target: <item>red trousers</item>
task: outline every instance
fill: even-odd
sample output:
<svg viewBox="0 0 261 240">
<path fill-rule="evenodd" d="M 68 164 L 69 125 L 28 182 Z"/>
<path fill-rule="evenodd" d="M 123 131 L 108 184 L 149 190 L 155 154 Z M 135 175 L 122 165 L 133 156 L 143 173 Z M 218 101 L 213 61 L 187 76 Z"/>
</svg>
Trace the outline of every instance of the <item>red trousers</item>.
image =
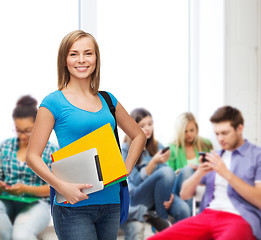
<svg viewBox="0 0 261 240">
<path fill-rule="evenodd" d="M 208 209 L 205 209 L 203 212 L 193 217 L 188 218 L 181 221 L 147 239 L 148 240 L 207 240 L 213 240 L 211 239 L 220 240 L 254 240 L 256 239 L 253 234 L 250 226 L 242 217 L 238 215 L 225 212 Z"/>
</svg>

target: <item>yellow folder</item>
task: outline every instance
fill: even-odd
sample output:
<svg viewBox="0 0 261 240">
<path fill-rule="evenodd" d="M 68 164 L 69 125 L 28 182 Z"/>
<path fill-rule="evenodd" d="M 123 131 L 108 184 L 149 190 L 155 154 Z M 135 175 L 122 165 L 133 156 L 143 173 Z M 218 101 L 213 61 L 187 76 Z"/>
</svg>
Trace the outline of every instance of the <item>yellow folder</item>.
<svg viewBox="0 0 261 240">
<path fill-rule="evenodd" d="M 127 171 L 125 164 L 122 157 L 113 131 L 110 123 L 105 125 L 90 133 L 70 144 L 59 150 L 55 152 L 51 155 L 54 162 L 62 159 L 79 153 L 93 148 L 96 148 L 99 157 L 103 179 L 104 186 L 126 179 Z"/>
</svg>

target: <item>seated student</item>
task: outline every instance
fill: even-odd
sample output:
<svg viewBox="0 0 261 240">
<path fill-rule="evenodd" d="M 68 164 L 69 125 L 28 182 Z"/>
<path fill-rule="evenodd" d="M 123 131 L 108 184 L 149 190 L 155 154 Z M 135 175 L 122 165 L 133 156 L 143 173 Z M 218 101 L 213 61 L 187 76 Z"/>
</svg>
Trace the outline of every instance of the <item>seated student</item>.
<svg viewBox="0 0 261 240">
<path fill-rule="evenodd" d="M 169 145 L 171 154 L 169 159 L 166 163 L 178 174 L 177 179 L 176 177 L 173 193 L 179 196 L 182 184 L 186 179 L 190 177 L 197 168 L 199 163 L 199 152 L 209 152 L 213 148 L 210 140 L 203 138 L 198 135 L 199 129 L 198 124 L 194 116 L 191 112 L 184 112 L 177 117 L 175 129 L 175 134 L 174 141 Z M 192 214 L 192 199 L 190 199 L 186 202 L 188 202 Z"/>
<path fill-rule="evenodd" d="M 201 163 L 193 175 L 183 183 L 181 193 L 182 199 L 188 199 L 192 197 L 198 184 L 206 184 L 206 190 L 201 205 L 201 213 L 193 217 L 191 217 L 179 222 L 150 238 L 149 240 L 163 240 L 173 239 L 177 240 L 198 239 L 204 240 L 221 239 L 227 239 L 248 240 L 261 239 L 261 158 L 261 148 L 248 142 L 243 136 L 244 121 L 241 112 L 237 109 L 230 106 L 225 106 L 216 110 L 210 119 L 213 124 L 214 131 L 222 150 L 217 153 L 213 151 L 206 154 L 207 162 Z"/>
<path fill-rule="evenodd" d="M 154 209 L 159 217 L 167 219 L 170 214 L 176 222 L 189 216 L 190 212 L 188 205 L 177 196 L 171 199 L 172 203 L 165 209 L 164 203 L 170 200 L 171 196 L 171 193 L 175 179 L 175 174 L 170 167 L 166 166 L 166 162 L 169 158 L 170 152 L 166 151 L 164 154 L 161 150 L 165 147 L 163 145 L 154 139 L 154 128 L 152 116 L 148 111 L 142 108 L 137 108 L 132 111 L 130 115 L 139 125 L 146 135 L 147 141 L 144 151 L 140 156 L 132 172 L 128 178 L 131 205 L 136 206 L 141 204 L 147 207 L 149 210 Z M 126 137 L 122 146 L 122 151 L 123 159 L 125 160 L 129 150 L 130 142 L 131 141 Z"/>
<path fill-rule="evenodd" d="M 29 96 L 24 96 L 19 99 L 13 112 L 13 116 L 17 137 L 11 138 L 6 140 L 0 144 L 0 239 L 3 240 L 20 240 L 37 239 L 36 237 L 48 224 L 50 220 L 49 191 L 49 186 L 40 178 L 26 165 L 25 156 L 30 135 L 33 128 L 37 110 L 37 101 L 33 98 Z M 42 155 L 46 164 L 50 167 L 51 162 L 51 154 L 58 149 L 55 145 L 48 143 Z M 28 203 L 29 198 L 33 197 L 35 201 Z"/>
</svg>

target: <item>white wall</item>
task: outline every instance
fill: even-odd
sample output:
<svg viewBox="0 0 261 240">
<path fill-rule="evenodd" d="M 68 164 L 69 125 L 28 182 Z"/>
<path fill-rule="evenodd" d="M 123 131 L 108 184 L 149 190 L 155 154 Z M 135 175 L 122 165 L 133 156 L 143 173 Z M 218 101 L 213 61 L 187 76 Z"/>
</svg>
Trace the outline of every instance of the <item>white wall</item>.
<svg viewBox="0 0 261 240">
<path fill-rule="evenodd" d="M 190 84 L 190 110 L 195 114 L 199 124 L 199 134 L 210 139 L 216 149 L 219 147 L 217 143 L 214 135 L 212 126 L 209 120 L 210 117 L 216 109 L 224 104 L 224 24 L 224 4 L 223 0 L 191 0 L 190 3 Z"/>
<path fill-rule="evenodd" d="M 261 102 L 260 55 L 261 39 L 260 35 L 261 23 L 260 17 L 261 11 L 261 5 L 260 0 L 191 0 L 191 42 L 190 46 L 191 50 L 190 75 L 191 78 L 190 101 L 191 110 L 196 113 L 200 126 L 200 131 L 203 136 L 207 136 L 213 141 L 215 148 L 219 147 L 212 130 L 212 127 L 208 120 L 212 113 L 219 107 L 223 105 L 231 105 L 241 110 L 245 120 L 245 125 L 244 136 L 252 142 L 261 146 L 261 134 L 260 130 L 261 116 L 260 112 Z"/>
<path fill-rule="evenodd" d="M 261 101 L 261 71 L 260 54 L 261 5 L 260 0 L 190 0 L 190 75 L 190 85 L 185 85 L 183 92 L 189 89 L 188 101 L 183 93 L 183 100 L 165 99 L 163 104 L 157 106 L 158 95 L 152 92 L 151 96 L 155 99 L 150 103 L 157 108 L 152 112 L 157 117 L 156 121 L 159 138 L 164 142 L 168 142 L 172 135 L 172 128 L 176 115 L 172 112 L 170 116 L 165 115 L 171 107 L 178 113 L 189 109 L 194 112 L 200 124 L 200 134 L 210 138 L 216 145 L 211 124 L 208 120 L 210 116 L 217 107 L 226 104 L 230 104 L 241 109 L 245 118 L 245 136 L 251 141 L 261 145 L 261 115 L 260 111 Z M 13 108 L 18 97 L 24 94 L 30 93 L 40 101 L 49 92 L 56 89 L 56 54 L 60 40 L 69 31 L 77 28 L 78 24 L 77 12 L 78 6 L 69 0 L 64 1 L 59 7 L 50 0 L 45 1 L 42 5 L 35 5 L 35 1 L 29 0 L 23 2 L 16 0 L 11 2 L 5 1 L 0 3 L 0 13 L 2 37 L 0 41 L 2 48 L 1 69 L 2 76 L 1 80 L 2 86 L 0 90 L 1 114 L 0 141 L 12 135 L 13 122 L 11 117 Z M 94 18 L 93 14 L 98 2 L 94 0 L 79 0 L 82 5 L 81 16 L 85 25 L 79 28 L 86 27 L 97 37 L 103 48 L 109 48 L 108 44 L 103 44 L 103 38 L 97 30 L 96 21 L 92 22 Z M 124 96 L 125 93 L 137 97 L 137 93 L 130 88 L 126 88 L 124 83 L 118 87 L 117 94 L 129 111 L 134 107 L 138 107 L 140 102 L 134 103 Z M 166 86 L 159 75 L 159 89 L 167 89 L 169 95 L 175 95 L 177 91 L 171 77 Z M 179 28 L 174 28 L 174 35 L 164 35 L 170 38 L 169 44 L 174 45 L 171 54 L 175 55 L 175 46 L 182 43 L 171 39 L 176 37 Z M 167 66 L 174 72 L 180 70 L 178 66 L 188 64 L 184 61 L 178 65 L 174 63 Z M 112 74 L 103 85 L 106 90 L 110 86 L 114 75 Z M 172 34 L 171 23 L 179 21 L 172 18 L 165 22 L 169 30 Z M 176 15 L 172 9 L 168 9 L 166 16 Z M 154 24 L 156 30 L 165 29 L 160 25 Z M 144 83 L 144 79 L 140 79 L 133 84 Z M 58 8 L 61 20 L 57 21 Z M 152 1 L 153 5 L 161 3 L 158 1 Z M 142 106 L 150 108 L 149 102 Z M 179 103 L 187 102 L 184 108 Z M 158 21 L 156 12 L 153 20 Z M 147 91 L 152 90 L 148 83 Z M 25 10 L 30 6 L 29 14 Z M 161 5 L 158 9 L 164 12 Z M 109 7 L 115 6 L 107 2 Z M 86 7 L 88 2 L 92 7 Z M 30 55 L 29 60 L 24 60 Z M 157 42 L 162 43 L 161 38 Z M 114 35 L 109 35 L 112 39 Z M 189 53 L 185 52 L 184 56 Z M 111 2 L 115 4 L 115 0 Z"/>
<path fill-rule="evenodd" d="M 254 143 L 261 145 L 261 134 L 260 129 L 261 118 L 260 109 L 261 105 L 260 98 L 261 94 L 260 59 L 260 54 L 261 40 L 260 35 L 261 23 L 260 19 L 261 9 L 261 5 L 260 0 L 227 0 L 225 6 L 226 31 L 225 66 L 225 103 L 233 105 L 241 110 L 245 119 L 245 127 L 244 136 Z"/>
<path fill-rule="evenodd" d="M 0 1 L 0 27 L 1 35 L 0 39 L 1 51 L 0 65 L 1 69 L 0 106 L 1 112 L 0 141 L 15 135 L 13 131 L 14 127 L 12 116 L 12 112 L 19 97 L 28 94 L 36 98 L 39 104 L 46 95 L 57 89 L 57 60 L 57 55 L 60 42 L 67 33 L 78 28 L 78 2 L 69 0 L 47 0 L 43 1 L 27 0 L 24 1 L 16 0 L 10 1 Z M 56 142 L 56 137 L 52 137 L 52 141 Z"/>
<path fill-rule="evenodd" d="M 98 1 L 90 0 L 81 0 L 82 9 L 81 28 L 95 35 L 100 47 L 101 57 L 101 89 L 111 91 L 126 109 L 129 112 L 135 108 L 140 107 L 147 108 L 152 114 L 154 121 L 155 131 L 155 135 L 158 140 L 164 144 L 166 144 L 172 140 L 174 133 L 174 124 L 177 115 L 184 111 L 188 111 L 188 2 L 177 0 L 166 0 L 162 1 L 154 0 L 133 0 L 129 1 L 115 0 L 102 0 Z M 122 137 L 123 132 L 119 131 Z M 84 13 L 89 15 L 84 17 Z"/>
</svg>

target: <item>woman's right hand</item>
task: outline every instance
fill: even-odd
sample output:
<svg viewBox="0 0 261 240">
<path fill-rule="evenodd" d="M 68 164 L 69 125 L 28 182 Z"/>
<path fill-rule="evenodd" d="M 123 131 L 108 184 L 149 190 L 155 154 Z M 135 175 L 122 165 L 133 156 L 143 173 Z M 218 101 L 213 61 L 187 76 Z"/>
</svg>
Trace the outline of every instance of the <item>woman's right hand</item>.
<svg viewBox="0 0 261 240">
<path fill-rule="evenodd" d="M 163 154 L 161 149 L 160 151 L 157 152 L 152 158 L 146 167 L 146 171 L 148 175 L 151 175 L 154 170 L 157 166 L 158 164 L 162 164 L 166 162 L 169 158 L 171 153 L 170 154 L 170 150 L 169 150 L 164 153 Z"/>
<path fill-rule="evenodd" d="M 88 188 L 90 188 L 94 185 L 88 184 L 80 184 L 70 183 L 64 182 L 57 191 L 64 196 L 67 201 L 71 204 L 75 204 L 78 202 L 89 198 L 90 197 L 86 194 L 82 192 L 82 190 Z"/>
</svg>

